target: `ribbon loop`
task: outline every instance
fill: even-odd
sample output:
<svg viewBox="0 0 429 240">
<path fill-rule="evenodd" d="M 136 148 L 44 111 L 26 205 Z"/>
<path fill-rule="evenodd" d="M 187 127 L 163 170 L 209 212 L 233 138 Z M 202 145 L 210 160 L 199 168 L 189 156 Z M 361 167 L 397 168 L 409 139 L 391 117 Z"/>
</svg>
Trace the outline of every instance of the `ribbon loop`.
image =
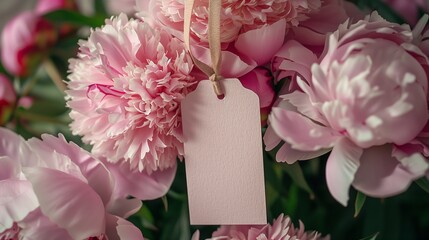
<svg viewBox="0 0 429 240">
<path fill-rule="evenodd" d="M 221 57 L 220 25 L 221 5 L 221 0 L 209 0 L 209 6 L 208 39 L 211 59 L 212 63 L 212 67 L 195 58 L 192 53 L 190 45 L 191 18 L 195 0 L 185 0 L 184 19 L 184 40 L 186 49 L 188 50 L 193 61 L 196 66 L 203 72 L 207 75 L 209 79 L 212 83 L 215 92 L 218 97 L 224 95 L 220 82 L 224 78 L 220 75 Z"/>
</svg>

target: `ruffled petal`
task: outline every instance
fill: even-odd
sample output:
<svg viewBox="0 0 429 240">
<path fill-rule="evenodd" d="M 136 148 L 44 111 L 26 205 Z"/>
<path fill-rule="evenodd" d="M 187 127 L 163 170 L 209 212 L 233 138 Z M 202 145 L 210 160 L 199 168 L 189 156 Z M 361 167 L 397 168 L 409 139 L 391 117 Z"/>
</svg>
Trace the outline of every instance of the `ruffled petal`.
<svg viewBox="0 0 429 240">
<path fill-rule="evenodd" d="M 0 182 L 0 217 L 1 221 L 0 228 L 0 233 L 11 227 L 12 227 L 13 223 L 20 221 L 26 217 L 30 212 L 37 208 L 39 204 L 37 198 L 32 189 L 32 186 L 30 182 L 21 180 L 4 180 Z"/>
</svg>

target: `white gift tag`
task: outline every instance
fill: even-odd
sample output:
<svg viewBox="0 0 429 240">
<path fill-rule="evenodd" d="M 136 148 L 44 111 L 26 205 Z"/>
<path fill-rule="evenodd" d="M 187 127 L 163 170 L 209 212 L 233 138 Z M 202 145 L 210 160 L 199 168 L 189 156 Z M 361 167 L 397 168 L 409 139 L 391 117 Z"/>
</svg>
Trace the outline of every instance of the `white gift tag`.
<svg viewBox="0 0 429 240">
<path fill-rule="evenodd" d="M 219 100 L 213 90 L 212 83 L 208 80 L 201 81 L 196 90 L 188 95 L 181 104 L 183 130 L 185 141 L 184 145 L 186 173 L 189 203 L 190 221 L 192 225 L 214 225 L 221 224 L 225 225 L 248 224 L 266 224 L 266 210 L 261 131 L 260 124 L 260 117 L 259 100 L 256 94 L 242 86 L 238 79 L 223 79 L 222 83 L 225 95 L 224 99 Z"/>
</svg>

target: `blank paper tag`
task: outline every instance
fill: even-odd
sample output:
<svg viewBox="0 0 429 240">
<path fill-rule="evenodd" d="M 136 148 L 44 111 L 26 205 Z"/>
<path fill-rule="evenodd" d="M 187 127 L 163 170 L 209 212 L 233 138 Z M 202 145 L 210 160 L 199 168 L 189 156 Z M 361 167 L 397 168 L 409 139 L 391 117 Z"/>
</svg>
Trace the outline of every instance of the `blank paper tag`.
<svg viewBox="0 0 429 240">
<path fill-rule="evenodd" d="M 266 210 L 260 118 L 259 100 L 256 94 L 242 86 L 238 79 L 224 79 L 222 83 L 225 95 L 223 100 L 218 99 L 213 90 L 211 82 L 207 80 L 200 82 L 196 90 L 188 95 L 182 102 L 181 107 L 184 137 L 185 161 L 191 225 L 209 225 L 226 224 L 230 225 L 249 224 L 266 224 Z"/>
</svg>

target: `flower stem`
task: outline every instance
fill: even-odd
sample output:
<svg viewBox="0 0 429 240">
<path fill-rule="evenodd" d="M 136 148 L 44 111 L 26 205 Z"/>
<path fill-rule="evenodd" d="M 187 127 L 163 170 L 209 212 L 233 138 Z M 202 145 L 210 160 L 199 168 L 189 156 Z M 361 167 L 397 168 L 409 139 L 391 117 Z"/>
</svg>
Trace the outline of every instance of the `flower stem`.
<svg viewBox="0 0 429 240">
<path fill-rule="evenodd" d="M 47 58 L 43 63 L 43 67 L 45 68 L 46 72 L 52 80 L 53 82 L 59 90 L 63 93 L 67 88 L 58 70 L 55 65 L 51 60 Z"/>
</svg>

